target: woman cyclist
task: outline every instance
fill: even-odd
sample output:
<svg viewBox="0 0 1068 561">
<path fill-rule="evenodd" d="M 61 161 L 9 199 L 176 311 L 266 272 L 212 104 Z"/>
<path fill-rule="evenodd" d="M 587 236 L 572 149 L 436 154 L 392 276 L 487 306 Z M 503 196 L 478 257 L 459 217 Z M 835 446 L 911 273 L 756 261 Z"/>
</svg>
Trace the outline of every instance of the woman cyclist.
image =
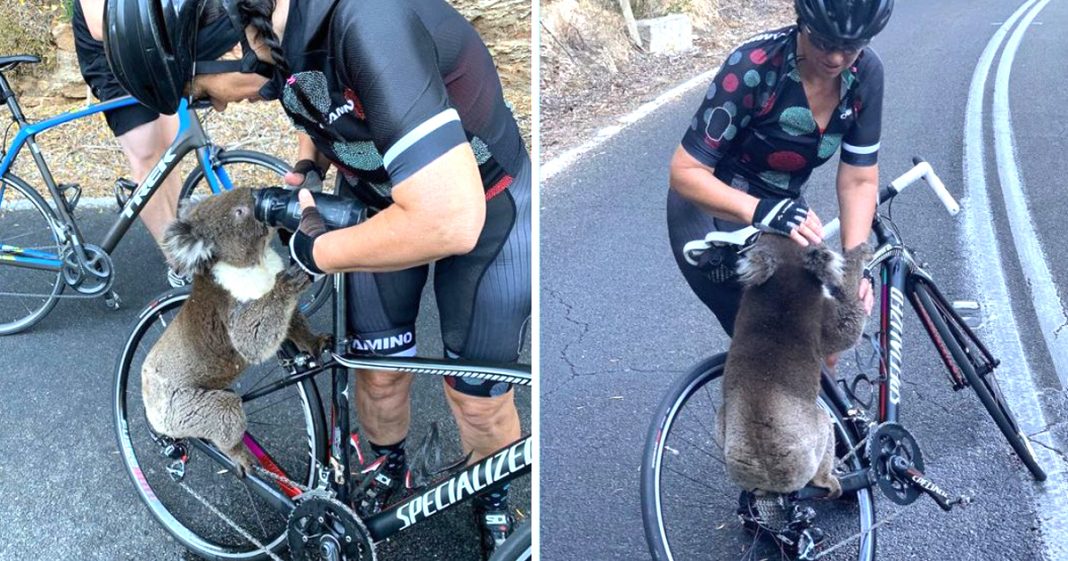
<svg viewBox="0 0 1068 561">
<path fill-rule="evenodd" d="M 115 76 L 133 96 L 162 113 L 173 113 L 183 95 L 210 99 L 219 108 L 238 100 L 278 99 L 298 129 L 308 134 L 313 142 L 301 142 L 300 161 L 287 181 L 294 183 L 332 163 L 340 173 L 339 188 L 366 204 L 370 218 L 353 227 L 325 233 L 307 193 L 301 193 L 305 206 L 300 230 L 292 237 L 291 252 L 301 265 L 313 273 L 351 272 L 349 301 L 352 351 L 408 357 L 416 353 L 414 325 L 430 262 L 435 264 L 435 285 L 445 349 L 449 357 L 500 362 L 516 361 L 530 310 L 530 162 L 489 53 L 472 26 L 443 0 L 107 0 L 105 45 Z M 404 444 L 409 424 L 411 376 L 362 371 L 355 385 L 354 400 L 363 428 L 376 454 L 389 458 L 365 508 L 381 507 L 402 485 L 405 464 Z M 449 378 L 444 391 L 458 423 L 464 449 L 474 462 L 521 436 L 512 390 L 506 384 Z M 494 489 L 475 500 L 485 554 L 506 538 L 512 524 L 505 489 Z M 199 60 L 195 45 L 209 39 L 225 46 L 242 45 L 240 59 Z"/>
<path fill-rule="evenodd" d="M 868 240 L 878 194 L 878 160 L 883 90 L 883 64 L 867 43 L 888 24 L 894 0 L 795 0 L 797 24 L 756 35 L 732 52 L 718 72 L 672 159 L 667 211 L 671 248 L 684 277 L 703 303 L 711 309 L 728 335 L 732 335 L 742 289 L 733 270 L 738 255 L 728 251 L 710 251 L 696 267 L 687 262 L 681 250 L 686 242 L 704 237 L 710 231 L 732 231 L 752 224 L 767 233 L 788 236 L 803 246 L 822 242 L 822 223 L 802 197 L 811 171 L 841 150 L 837 179 L 843 249 L 850 249 Z M 866 278 L 857 289 L 869 314 L 873 301 L 871 284 Z"/>
</svg>

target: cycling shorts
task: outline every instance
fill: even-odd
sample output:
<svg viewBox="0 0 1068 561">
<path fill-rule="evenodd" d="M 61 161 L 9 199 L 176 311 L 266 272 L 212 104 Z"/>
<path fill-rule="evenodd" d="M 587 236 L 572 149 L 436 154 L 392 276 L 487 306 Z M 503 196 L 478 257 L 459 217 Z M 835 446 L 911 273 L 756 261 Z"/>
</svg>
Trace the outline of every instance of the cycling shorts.
<svg viewBox="0 0 1068 561">
<path fill-rule="evenodd" d="M 497 362 L 515 362 L 518 358 L 531 308 L 531 167 L 528 159 L 508 188 L 488 199 L 485 225 L 476 246 L 470 253 L 445 258 L 434 263 L 434 287 L 446 355 L 451 358 Z M 357 355 L 415 356 L 417 347 L 415 328 L 422 292 L 429 274 L 429 264 L 400 271 L 384 273 L 353 273 L 348 275 L 348 328 L 352 337 L 350 351 Z M 479 379 L 447 377 L 446 381 L 456 390 L 469 395 L 485 397 L 501 395 L 509 390 L 510 384 Z"/>
</svg>

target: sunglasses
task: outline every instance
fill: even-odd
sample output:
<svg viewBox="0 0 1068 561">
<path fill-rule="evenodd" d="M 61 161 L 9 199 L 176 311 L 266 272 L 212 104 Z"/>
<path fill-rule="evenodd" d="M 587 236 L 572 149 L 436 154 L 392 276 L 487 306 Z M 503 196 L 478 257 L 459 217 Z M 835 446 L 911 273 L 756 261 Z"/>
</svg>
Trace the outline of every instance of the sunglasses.
<svg viewBox="0 0 1068 561">
<path fill-rule="evenodd" d="M 819 35 L 806 26 L 804 29 L 810 43 L 817 49 L 826 53 L 840 52 L 848 56 L 853 56 L 869 44 L 870 40 L 864 40 L 845 42 L 833 40 Z"/>
</svg>

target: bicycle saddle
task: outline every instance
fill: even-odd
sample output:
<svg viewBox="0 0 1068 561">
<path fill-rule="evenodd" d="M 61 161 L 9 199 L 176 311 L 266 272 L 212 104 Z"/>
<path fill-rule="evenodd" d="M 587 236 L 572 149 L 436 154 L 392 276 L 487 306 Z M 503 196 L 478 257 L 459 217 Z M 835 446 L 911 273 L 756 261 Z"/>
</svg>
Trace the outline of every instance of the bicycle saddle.
<svg viewBox="0 0 1068 561">
<path fill-rule="evenodd" d="M 22 63 L 33 64 L 40 63 L 41 61 L 40 57 L 32 55 L 26 55 L 21 55 L 0 56 L 0 72 L 8 71 L 13 69 Z"/>
</svg>

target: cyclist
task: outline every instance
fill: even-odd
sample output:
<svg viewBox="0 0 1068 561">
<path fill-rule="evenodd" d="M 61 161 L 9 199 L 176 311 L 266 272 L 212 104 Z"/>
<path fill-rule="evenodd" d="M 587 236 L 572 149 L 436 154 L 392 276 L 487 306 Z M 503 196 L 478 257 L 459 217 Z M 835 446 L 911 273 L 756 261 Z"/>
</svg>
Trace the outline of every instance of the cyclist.
<svg viewBox="0 0 1068 561">
<path fill-rule="evenodd" d="M 133 180 L 139 184 L 144 180 L 176 137 L 178 129 L 178 118 L 173 115 L 164 115 L 144 105 L 133 105 L 105 112 L 105 118 L 129 162 Z M 128 95 L 108 68 L 102 41 L 104 0 L 76 0 L 73 4 L 72 25 L 76 51 L 82 75 L 95 97 L 102 102 Z M 173 174 L 165 178 L 157 193 L 143 205 L 140 217 L 153 238 L 159 243 L 167 226 L 174 220 L 181 184 L 177 175 Z M 183 286 L 189 281 L 168 268 L 167 281 L 174 287 Z"/>
<path fill-rule="evenodd" d="M 313 140 L 301 144 L 302 171 L 319 173 L 327 161 L 341 173 L 340 188 L 366 204 L 369 218 L 353 227 L 325 233 L 317 225 L 317 212 L 309 207 L 290 245 L 294 257 L 312 273 L 352 271 L 349 316 L 353 351 L 408 357 L 416 353 L 415 321 L 430 262 L 435 264 L 435 286 L 446 354 L 451 357 L 504 362 L 516 361 L 530 309 L 530 162 L 515 120 L 505 104 L 493 61 L 474 28 L 443 0 L 151 0 L 108 0 L 106 45 L 110 64 L 120 82 L 143 103 L 164 113 L 173 112 L 183 94 L 209 98 L 219 106 L 238 100 L 279 99 L 296 126 Z M 405 465 L 404 444 L 410 418 L 410 376 L 371 371 L 358 376 L 353 400 L 375 454 L 387 457 L 385 476 L 392 483 L 373 492 L 378 503 L 400 487 Z M 463 446 L 473 462 L 519 438 L 520 428 L 512 391 L 506 384 L 449 378 L 445 393 L 459 426 Z M 511 532 L 506 489 L 491 489 L 475 501 L 486 555 Z M 193 63 L 204 58 L 190 39 L 199 26 L 199 36 L 242 46 L 240 59 Z"/>
<path fill-rule="evenodd" d="M 878 159 L 883 91 L 883 69 L 881 61 L 867 43 L 888 24 L 894 0 L 795 0 L 797 24 L 756 35 L 731 53 L 713 81 L 671 161 L 667 214 L 672 250 L 685 279 L 704 304 L 711 309 L 728 335 L 732 335 L 742 289 L 733 270 L 738 255 L 728 250 L 710 250 L 696 268 L 685 260 L 681 249 L 689 241 L 703 237 L 710 231 L 732 231 L 752 224 L 767 233 L 788 236 L 803 246 L 822 242 L 822 223 L 802 197 L 811 172 L 841 150 L 837 182 L 843 248 L 850 249 L 868 240 L 878 194 Z M 870 280 L 864 279 L 858 289 L 868 313 L 874 301 Z M 837 357 L 829 357 L 832 368 Z"/>
</svg>

